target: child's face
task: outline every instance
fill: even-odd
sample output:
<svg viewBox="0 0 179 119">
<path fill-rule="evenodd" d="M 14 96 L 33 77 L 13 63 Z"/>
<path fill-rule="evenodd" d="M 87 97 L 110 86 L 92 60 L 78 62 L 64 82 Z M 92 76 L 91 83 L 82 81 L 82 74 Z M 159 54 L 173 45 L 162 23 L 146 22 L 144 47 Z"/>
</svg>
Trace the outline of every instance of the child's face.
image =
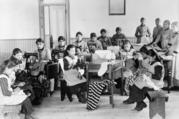
<svg viewBox="0 0 179 119">
<path fill-rule="evenodd" d="M 141 20 L 141 24 L 144 25 L 145 25 L 145 21 L 146 23 L 145 19 L 143 20 Z"/>
<path fill-rule="evenodd" d="M 132 44 L 128 43 L 124 45 L 124 50 L 129 51 L 130 51 L 131 47 L 131 45 Z"/>
<path fill-rule="evenodd" d="M 42 42 L 38 42 L 37 45 L 38 50 L 39 49 L 43 49 L 44 47 L 44 43 Z"/>
<path fill-rule="evenodd" d="M 72 48 L 69 50 L 68 51 L 69 56 L 74 57 L 76 53 L 76 50 L 74 46 L 73 48 Z"/>
<path fill-rule="evenodd" d="M 76 39 L 78 40 L 76 41 L 81 41 L 83 37 L 81 37 L 83 36 L 79 34 L 80 35 L 77 35 Z"/>
<path fill-rule="evenodd" d="M 160 20 L 155 20 L 156 27 L 158 25 L 160 25 Z"/>
<path fill-rule="evenodd" d="M 92 37 L 91 39 L 92 41 L 96 41 L 97 39 L 97 37 Z"/>
<path fill-rule="evenodd" d="M 116 31 L 117 34 L 120 34 L 121 32 L 121 30 Z"/>
<path fill-rule="evenodd" d="M 20 52 L 15 55 L 14 56 L 16 59 L 21 60 L 23 59 L 23 54 Z"/>
<path fill-rule="evenodd" d="M 163 24 L 163 28 L 166 29 L 170 28 L 169 27 L 169 23 L 168 22 L 164 22 Z"/>
<path fill-rule="evenodd" d="M 106 32 L 103 32 L 102 31 L 101 36 L 106 37 Z"/>
<path fill-rule="evenodd" d="M 61 40 L 58 42 L 59 47 L 60 46 L 64 46 L 65 45 L 65 41 Z"/>
</svg>

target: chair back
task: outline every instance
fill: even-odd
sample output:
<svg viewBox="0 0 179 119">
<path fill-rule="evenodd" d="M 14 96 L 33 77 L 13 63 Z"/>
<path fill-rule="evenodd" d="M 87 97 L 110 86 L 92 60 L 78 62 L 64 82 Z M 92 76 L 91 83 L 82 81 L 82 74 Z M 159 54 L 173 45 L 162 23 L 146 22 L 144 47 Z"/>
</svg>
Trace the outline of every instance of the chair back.
<svg viewBox="0 0 179 119">
<path fill-rule="evenodd" d="M 54 77 L 58 76 L 59 72 L 59 64 L 57 63 L 51 63 L 53 64 L 48 64 L 47 67 L 47 79 L 56 78 Z"/>
</svg>

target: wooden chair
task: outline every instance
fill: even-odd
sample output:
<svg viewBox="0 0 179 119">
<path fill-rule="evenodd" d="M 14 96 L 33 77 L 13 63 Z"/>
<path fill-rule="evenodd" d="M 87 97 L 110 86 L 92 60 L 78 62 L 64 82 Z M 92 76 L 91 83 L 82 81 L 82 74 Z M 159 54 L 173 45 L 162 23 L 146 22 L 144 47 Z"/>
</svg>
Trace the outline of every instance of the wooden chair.
<svg viewBox="0 0 179 119">
<path fill-rule="evenodd" d="M 53 63 L 51 64 L 47 64 L 46 72 L 47 76 L 47 79 L 50 80 L 51 84 L 51 92 L 53 88 L 54 89 L 55 88 L 56 90 L 58 86 L 58 82 L 59 70 L 59 64 L 57 63 Z"/>
<path fill-rule="evenodd" d="M 86 75 L 88 87 L 91 82 L 92 81 L 100 81 L 106 79 L 111 81 L 112 82 L 109 86 L 108 88 L 109 96 L 109 102 L 112 106 L 113 108 L 114 106 L 114 100 L 113 95 L 114 91 L 113 86 L 114 88 L 114 79 L 119 78 L 117 77 L 121 77 L 122 76 L 118 74 L 121 74 L 118 72 L 121 72 L 121 67 L 118 66 L 122 66 L 122 64 L 120 61 L 117 65 L 117 62 L 116 65 L 109 64 L 108 66 L 108 70 L 106 74 L 102 76 L 92 80 L 91 77 L 89 76 L 96 75 L 97 75 L 99 69 L 101 65 L 101 64 L 90 63 L 86 63 Z M 118 67 L 115 67 L 116 66 Z"/>
</svg>

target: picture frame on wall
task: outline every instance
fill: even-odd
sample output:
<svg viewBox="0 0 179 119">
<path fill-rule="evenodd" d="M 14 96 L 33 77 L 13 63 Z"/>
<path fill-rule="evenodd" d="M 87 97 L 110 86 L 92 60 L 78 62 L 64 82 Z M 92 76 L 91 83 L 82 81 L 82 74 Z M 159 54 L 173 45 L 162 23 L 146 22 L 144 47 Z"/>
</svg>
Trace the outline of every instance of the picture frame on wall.
<svg viewBox="0 0 179 119">
<path fill-rule="evenodd" d="M 109 0 L 109 15 L 125 15 L 126 13 L 126 0 Z"/>
</svg>

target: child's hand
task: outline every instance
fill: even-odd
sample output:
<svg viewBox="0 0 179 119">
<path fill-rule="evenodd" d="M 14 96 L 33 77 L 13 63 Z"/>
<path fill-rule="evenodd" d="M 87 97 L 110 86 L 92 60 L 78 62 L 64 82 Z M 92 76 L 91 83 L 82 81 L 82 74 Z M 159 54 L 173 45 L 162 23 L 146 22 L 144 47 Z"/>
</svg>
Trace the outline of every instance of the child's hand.
<svg viewBox="0 0 179 119">
<path fill-rule="evenodd" d="M 23 87 L 25 84 L 25 82 L 21 82 L 17 85 L 20 87 Z"/>
<path fill-rule="evenodd" d="M 82 77 L 82 76 L 80 72 L 78 73 L 78 77 L 81 81 Z"/>
</svg>

